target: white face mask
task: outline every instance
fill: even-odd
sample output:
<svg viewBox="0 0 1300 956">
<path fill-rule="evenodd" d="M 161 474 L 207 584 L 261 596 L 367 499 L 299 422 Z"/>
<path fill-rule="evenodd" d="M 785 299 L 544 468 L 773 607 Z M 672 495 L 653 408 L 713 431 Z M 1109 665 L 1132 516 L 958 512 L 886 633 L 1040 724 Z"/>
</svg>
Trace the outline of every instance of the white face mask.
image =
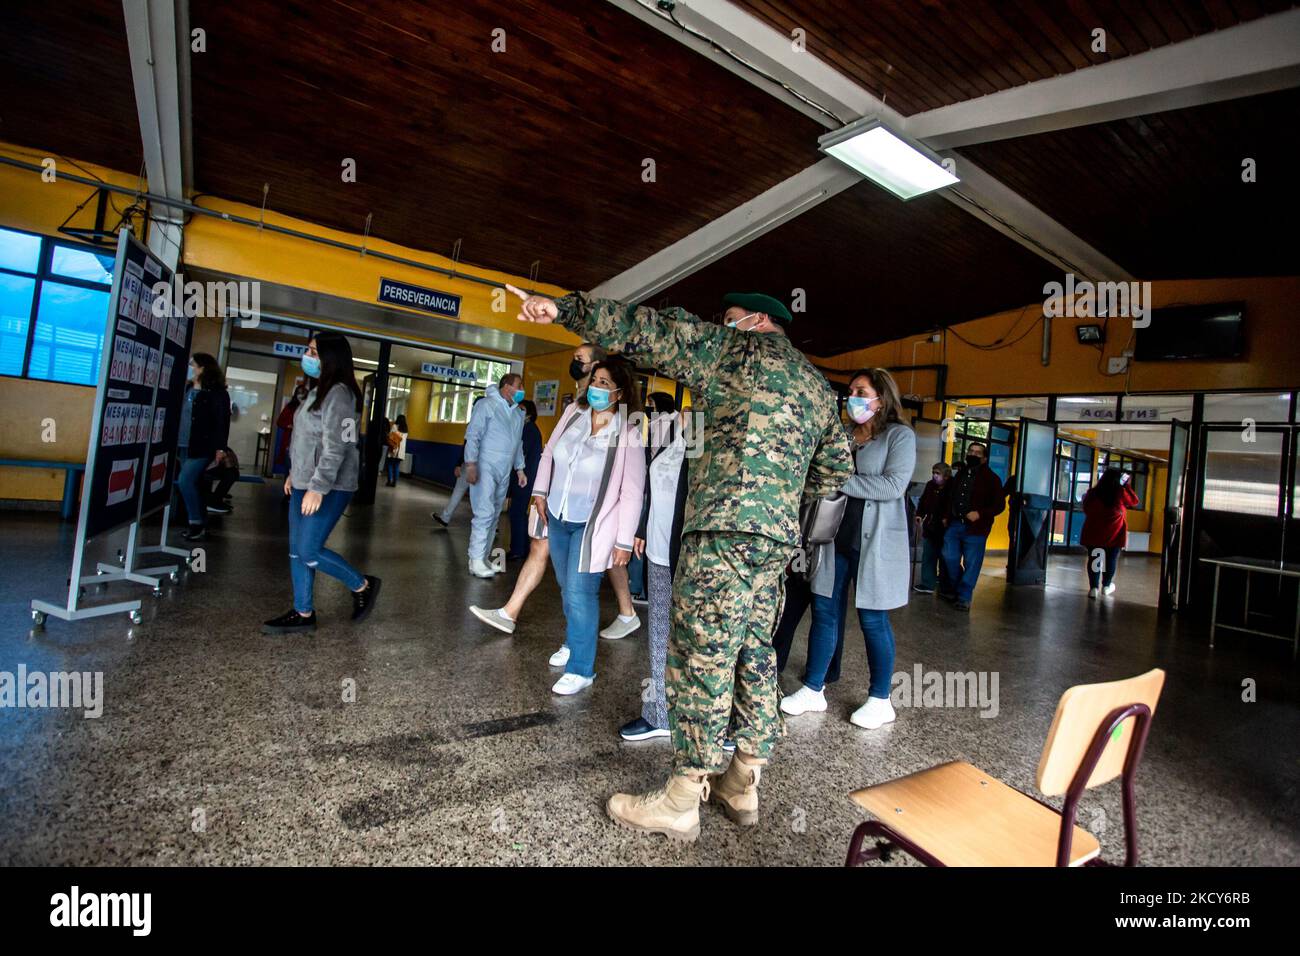
<svg viewBox="0 0 1300 956">
<path fill-rule="evenodd" d="M 749 313 L 733 321 L 730 321 L 726 323 L 729 328 L 739 329 L 739 324 L 747 319 L 758 315 L 758 313 Z M 753 327 L 752 325 L 750 328 L 742 331 L 751 331 Z"/>
</svg>

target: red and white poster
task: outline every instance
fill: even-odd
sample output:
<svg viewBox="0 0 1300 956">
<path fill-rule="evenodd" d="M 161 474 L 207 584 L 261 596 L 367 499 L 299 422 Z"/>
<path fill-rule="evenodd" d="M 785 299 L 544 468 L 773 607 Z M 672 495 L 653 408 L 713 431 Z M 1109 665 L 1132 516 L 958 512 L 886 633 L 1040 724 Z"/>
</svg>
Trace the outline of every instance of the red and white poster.
<svg viewBox="0 0 1300 956">
<path fill-rule="evenodd" d="M 136 471 L 138 463 L 137 459 L 113 461 L 108 479 L 106 505 L 113 505 L 129 500 L 132 496 L 134 491 Z"/>
<path fill-rule="evenodd" d="M 161 489 L 166 481 L 169 454 L 164 452 L 154 456 L 151 464 L 149 478 L 149 492 L 155 492 Z"/>
</svg>

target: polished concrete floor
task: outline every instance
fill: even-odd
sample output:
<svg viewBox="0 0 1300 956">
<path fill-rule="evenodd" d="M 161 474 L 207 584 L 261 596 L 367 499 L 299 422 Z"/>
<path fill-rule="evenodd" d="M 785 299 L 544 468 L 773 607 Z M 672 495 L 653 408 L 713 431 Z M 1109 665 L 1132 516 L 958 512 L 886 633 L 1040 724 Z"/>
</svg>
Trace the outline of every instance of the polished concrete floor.
<svg viewBox="0 0 1300 956">
<path fill-rule="evenodd" d="M 986 719 L 975 709 L 902 708 L 894 726 L 867 733 L 846 722 L 868 688 L 865 657 L 856 621 L 849 625 L 843 680 L 828 690 L 829 711 L 792 719 L 762 788 L 762 820 L 741 832 L 712 807 L 703 808 L 700 841 L 686 846 L 616 828 L 605 819 L 604 800 L 615 790 L 659 784 L 669 763 L 666 741 L 624 745 L 615 730 L 636 714 L 647 665 L 644 632 L 599 646 L 596 685 L 576 698 L 556 698 L 546 659 L 561 642 L 558 592 L 548 577 L 512 637 L 478 625 L 465 608 L 503 602 L 514 572 L 483 582 L 465 574 L 468 502 L 448 532 L 428 519 L 443 492 L 407 482 L 343 519 L 330 544 L 385 583 L 381 604 L 364 625 L 350 627 L 345 589 L 326 578 L 317 583 L 321 627 L 314 638 L 263 638 L 257 625 L 289 606 L 283 510 L 275 486 L 239 484 L 234 515 L 218 520 L 206 548 L 207 570 L 153 598 L 145 587 L 114 585 L 88 592 L 91 603 L 126 593 L 144 597 L 144 622 L 131 627 L 123 615 L 31 631 L 27 601 L 59 598 L 71 553 L 71 530 L 52 515 L 0 513 L 0 671 L 103 671 L 104 715 L 95 720 L 67 710 L 0 709 L 0 864 L 838 864 L 861 811 L 846 798 L 849 790 L 953 759 L 967 760 L 1031 792 L 1039 753 L 1059 695 L 1071 684 L 1119 678 L 1161 665 L 1169 674 L 1137 785 L 1141 845 L 1145 864 L 1294 865 L 1300 862 L 1300 692 L 1289 649 L 1279 642 L 1227 636 L 1210 652 L 1202 622 L 1157 619 L 1150 559 L 1129 560 L 1113 599 L 1089 602 L 1074 560 L 1059 564 L 1047 589 L 1008 589 L 991 562 L 969 616 L 922 595 L 894 615 L 898 670 L 997 671 L 1000 711 Z M 1117 783 L 1087 794 L 1079 821 L 1100 837 L 1105 857 L 1121 858 L 1124 840 Z M 802 662 L 806 621 L 784 681 L 795 690 Z M 1256 681 L 1257 701 L 1242 702 L 1246 679 Z M 355 703 L 342 701 L 347 681 L 355 682 Z M 615 608 L 606 588 L 603 617 Z"/>
</svg>

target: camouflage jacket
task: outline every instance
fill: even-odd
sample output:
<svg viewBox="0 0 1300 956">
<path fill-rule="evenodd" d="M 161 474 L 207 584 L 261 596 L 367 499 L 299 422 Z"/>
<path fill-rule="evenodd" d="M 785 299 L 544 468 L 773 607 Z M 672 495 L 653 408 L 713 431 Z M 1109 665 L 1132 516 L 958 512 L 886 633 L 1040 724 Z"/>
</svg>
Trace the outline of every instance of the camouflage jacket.
<svg viewBox="0 0 1300 956">
<path fill-rule="evenodd" d="M 689 489 L 683 531 L 721 531 L 760 534 L 795 547 L 800 543 L 799 510 L 803 498 L 823 497 L 839 490 L 853 472 L 852 459 L 834 394 L 825 379 L 783 334 L 742 332 L 708 322 L 677 308 L 659 311 L 573 293 L 558 300 L 559 323 L 586 340 L 650 366 L 690 388 L 696 414 L 702 411 L 699 458 L 689 466 Z"/>
</svg>

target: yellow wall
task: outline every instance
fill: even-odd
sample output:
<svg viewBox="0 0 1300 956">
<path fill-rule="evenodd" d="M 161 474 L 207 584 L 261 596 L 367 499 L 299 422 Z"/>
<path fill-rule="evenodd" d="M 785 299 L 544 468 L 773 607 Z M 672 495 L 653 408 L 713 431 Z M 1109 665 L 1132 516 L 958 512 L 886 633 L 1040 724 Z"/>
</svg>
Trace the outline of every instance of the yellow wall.
<svg viewBox="0 0 1300 956">
<path fill-rule="evenodd" d="M 1050 365 L 1041 365 L 1041 333 L 1037 329 L 1012 347 L 984 352 L 960 341 L 954 334 L 945 334 L 946 342 L 928 344 L 926 336 L 914 336 L 816 361 L 829 368 L 849 371 L 863 366 L 904 367 L 911 365 L 914 344 L 917 364 L 948 363 L 947 395 L 1032 395 L 1140 392 L 1188 392 L 1214 390 L 1289 389 L 1300 385 L 1300 349 L 1278 346 L 1293 342 L 1300 313 L 1300 277 L 1157 281 L 1152 284 L 1154 306 L 1240 301 L 1246 304 L 1246 354 L 1234 361 L 1177 361 L 1133 363 L 1131 375 L 1105 375 L 1106 357 L 1119 356 L 1130 343 L 1132 329 L 1125 320 L 1111 320 L 1102 356 L 1096 348 L 1077 343 L 1074 327 L 1098 322 L 1092 319 L 1054 318 Z M 1027 314 L 1018 309 L 956 325 L 957 332 L 976 343 L 990 343 L 1006 335 L 1017 319 L 1022 319 L 1012 339 L 1034 321 L 1035 302 Z M 918 372 L 915 385 L 917 393 L 934 395 L 934 375 Z M 900 385 L 906 391 L 908 373 L 902 373 Z"/>
<path fill-rule="evenodd" d="M 470 324 L 515 333 L 524 326 L 515 318 L 517 301 L 513 296 L 495 296 L 491 287 L 361 255 L 204 216 L 194 216 L 186 228 L 184 267 L 199 267 L 373 303 L 381 276 L 445 290 L 462 297 L 462 320 Z M 93 388 L 0 377 L 0 397 L 12 408 L 59 418 L 57 454 L 48 446 L 32 449 L 22 421 L 9 420 L 0 430 L 0 457 L 31 457 L 84 461 L 95 392 Z M 61 181 L 45 184 L 37 174 L 0 165 L 0 225 L 52 236 L 76 206 L 93 193 L 93 187 Z M 524 362 L 525 388 L 531 393 L 531 379 L 555 378 L 573 391 L 566 372 L 570 354 L 578 339 L 560 326 L 527 325 L 527 336 L 555 342 L 557 350 Z M 4 467 L 0 472 L 0 498 L 58 500 L 62 494 L 63 472 Z M 370 238 L 366 247 L 501 283 L 507 281 L 556 295 L 568 291 L 555 286 L 529 282 L 521 277 L 453 262 L 447 258 Z M 414 438 L 458 444 L 463 441 L 464 424 L 427 423 L 428 382 L 425 387 L 424 413 L 408 414 Z M 140 186 L 138 177 L 85 163 L 61 163 L 59 168 L 129 188 Z M 268 211 L 264 221 L 359 245 L 363 237 L 317 226 Z M 193 350 L 219 354 L 222 321 L 212 318 L 196 324 Z M 205 196 L 202 205 L 256 219 L 259 210 Z M 0 143 L 0 153 L 39 164 L 43 153 Z M 77 226 L 94 225 L 94 200 L 68 223 Z M 431 348 L 460 348 L 449 343 L 428 339 Z M 113 196 L 113 202 L 122 209 L 131 201 L 125 196 Z M 539 425 L 547 436 L 554 420 L 541 419 Z M 79 423 L 80 431 L 63 428 L 63 420 Z"/>
</svg>

